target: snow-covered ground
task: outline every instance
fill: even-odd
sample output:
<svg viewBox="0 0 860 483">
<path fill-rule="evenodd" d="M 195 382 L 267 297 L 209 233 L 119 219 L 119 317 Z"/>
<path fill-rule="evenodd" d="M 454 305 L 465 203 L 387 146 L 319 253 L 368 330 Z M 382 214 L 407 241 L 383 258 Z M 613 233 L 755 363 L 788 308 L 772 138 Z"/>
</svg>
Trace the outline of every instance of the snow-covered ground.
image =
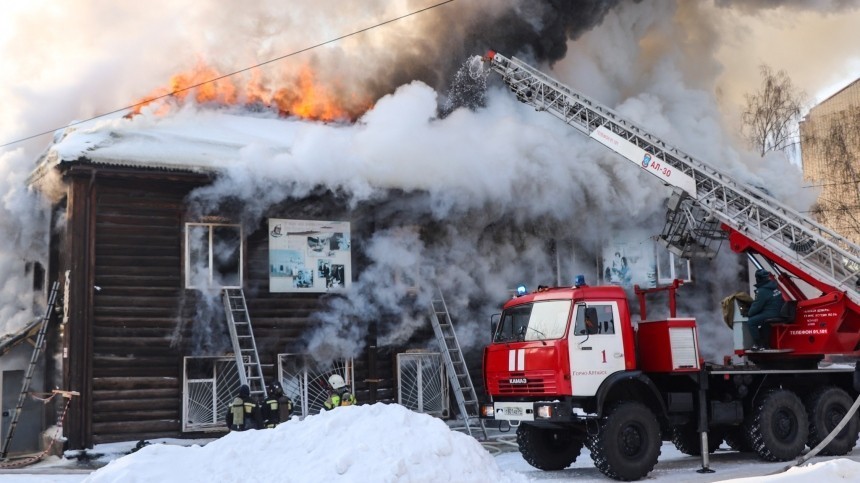
<svg viewBox="0 0 860 483">
<path fill-rule="evenodd" d="M 610 481 L 593 467 L 587 449 L 569 469 L 556 472 L 543 472 L 530 467 L 515 450 L 491 454 L 473 438 L 455 431 L 436 418 L 412 412 L 400 406 L 380 404 L 346 407 L 300 420 L 294 419 L 274 429 L 231 434 L 211 442 L 171 440 L 146 446 L 135 452 L 124 456 L 135 444 L 129 443 L 97 446 L 92 453 L 102 453 L 107 465 L 92 472 L 79 469 L 76 462 L 57 458 L 20 470 L 0 470 L 0 483 L 157 482 L 387 482 L 475 482 L 518 483 L 534 481 L 570 481 L 585 482 Z M 710 459 L 714 473 L 702 474 L 696 471 L 701 468 L 700 459 L 681 454 L 670 444 L 663 444 L 660 461 L 646 481 L 711 482 L 747 478 L 756 482 L 860 481 L 860 448 L 844 458 L 818 458 L 810 465 L 767 477 L 784 469 L 787 463 L 762 463 L 750 454 L 740 454 L 723 447 Z"/>
</svg>

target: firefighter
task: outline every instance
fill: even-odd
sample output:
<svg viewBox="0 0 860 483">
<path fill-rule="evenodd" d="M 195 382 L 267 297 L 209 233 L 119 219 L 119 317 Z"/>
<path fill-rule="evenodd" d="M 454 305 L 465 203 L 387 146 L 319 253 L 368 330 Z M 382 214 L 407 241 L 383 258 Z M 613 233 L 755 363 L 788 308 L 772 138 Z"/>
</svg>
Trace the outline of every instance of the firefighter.
<svg viewBox="0 0 860 483">
<path fill-rule="evenodd" d="M 342 376 L 338 374 L 332 374 L 328 379 L 330 390 L 328 399 L 324 403 L 324 410 L 330 410 L 340 406 L 347 406 L 356 404 L 356 399 L 349 387 L 345 382 Z"/>
<path fill-rule="evenodd" d="M 769 345 L 770 323 L 766 320 L 779 317 L 784 301 L 782 294 L 775 280 L 771 278 L 771 274 L 768 270 L 758 269 L 755 273 L 756 282 L 755 298 L 747 312 L 748 317 L 747 324 L 754 346 L 750 349 L 754 351 L 767 349 Z"/>
<path fill-rule="evenodd" d="M 261 403 L 262 428 L 273 428 L 282 422 L 288 420 L 292 410 L 292 401 L 285 395 L 279 381 L 272 381 L 267 388 L 267 396 Z"/>
<path fill-rule="evenodd" d="M 250 429 L 259 429 L 259 411 L 256 402 L 251 398 L 249 385 L 244 384 L 240 386 L 238 395 L 233 401 L 229 407 L 225 418 L 227 427 L 232 431 L 244 431 Z"/>
</svg>

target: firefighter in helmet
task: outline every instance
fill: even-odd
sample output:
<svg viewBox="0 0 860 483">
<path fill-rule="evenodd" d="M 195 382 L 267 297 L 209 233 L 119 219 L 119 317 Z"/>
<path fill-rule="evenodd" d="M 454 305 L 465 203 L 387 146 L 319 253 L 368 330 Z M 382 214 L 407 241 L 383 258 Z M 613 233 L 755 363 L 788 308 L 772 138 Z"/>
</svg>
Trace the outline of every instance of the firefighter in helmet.
<svg viewBox="0 0 860 483">
<path fill-rule="evenodd" d="M 256 403 L 250 395 L 250 387 L 244 384 L 240 386 L 238 395 L 228 408 L 225 419 L 228 428 L 233 431 L 242 431 L 259 428 L 259 411 Z"/>
<path fill-rule="evenodd" d="M 263 428 L 273 428 L 281 422 L 288 420 L 292 410 L 293 405 L 291 399 L 284 394 L 281 384 L 277 381 L 272 381 L 267 387 L 267 396 L 263 401 L 261 405 L 261 416 L 263 423 Z"/>
<path fill-rule="evenodd" d="M 350 388 L 345 382 L 343 377 L 338 374 L 333 374 L 328 378 L 328 382 L 330 390 L 328 399 L 324 403 L 324 410 L 330 410 L 340 406 L 347 406 L 356 404 L 356 399 Z"/>
</svg>

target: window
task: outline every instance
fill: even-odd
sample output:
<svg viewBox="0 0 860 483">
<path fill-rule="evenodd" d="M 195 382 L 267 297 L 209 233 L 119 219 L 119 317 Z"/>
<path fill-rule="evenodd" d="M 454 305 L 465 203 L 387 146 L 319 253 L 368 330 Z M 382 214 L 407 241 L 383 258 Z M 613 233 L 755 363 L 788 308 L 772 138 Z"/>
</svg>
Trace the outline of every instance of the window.
<svg viewBox="0 0 860 483">
<path fill-rule="evenodd" d="M 186 223 L 185 250 L 185 282 L 186 288 L 225 287 L 242 287 L 242 246 L 243 240 L 241 227 L 237 225 L 227 225 L 196 223 Z"/>
<path fill-rule="evenodd" d="M 613 305 L 609 304 L 578 304 L 574 329 L 576 335 L 597 334 L 615 334 L 614 326 Z"/>
<path fill-rule="evenodd" d="M 675 279 L 679 279 L 685 282 L 691 282 L 690 268 L 690 264 L 689 260 L 681 258 L 670 252 L 661 250 L 657 250 L 657 255 L 658 283 L 663 284 L 671 283 Z"/>
<path fill-rule="evenodd" d="M 563 336 L 567 326 L 571 304 L 571 300 L 551 300 L 522 305 L 507 310 L 503 313 L 499 328 L 494 338 L 494 342 L 517 341 L 529 341 L 557 339 Z"/>
<path fill-rule="evenodd" d="M 42 264 L 36 260 L 35 262 L 29 261 L 25 263 L 25 274 L 28 276 L 32 276 L 32 287 L 35 292 L 41 292 L 45 290 L 45 285 L 46 273 Z"/>
</svg>

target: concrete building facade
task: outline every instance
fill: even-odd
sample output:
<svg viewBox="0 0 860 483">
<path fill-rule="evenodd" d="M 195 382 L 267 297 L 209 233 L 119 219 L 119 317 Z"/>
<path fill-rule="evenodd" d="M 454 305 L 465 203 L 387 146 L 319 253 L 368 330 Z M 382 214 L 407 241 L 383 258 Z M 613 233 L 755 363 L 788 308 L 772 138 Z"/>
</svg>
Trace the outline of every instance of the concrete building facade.
<svg viewBox="0 0 860 483">
<path fill-rule="evenodd" d="M 858 79 L 812 108 L 800 123 L 801 143 L 804 178 L 821 190 L 813 213 L 819 221 L 856 243 L 860 243 L 860 79 Z"/>
</svg>

